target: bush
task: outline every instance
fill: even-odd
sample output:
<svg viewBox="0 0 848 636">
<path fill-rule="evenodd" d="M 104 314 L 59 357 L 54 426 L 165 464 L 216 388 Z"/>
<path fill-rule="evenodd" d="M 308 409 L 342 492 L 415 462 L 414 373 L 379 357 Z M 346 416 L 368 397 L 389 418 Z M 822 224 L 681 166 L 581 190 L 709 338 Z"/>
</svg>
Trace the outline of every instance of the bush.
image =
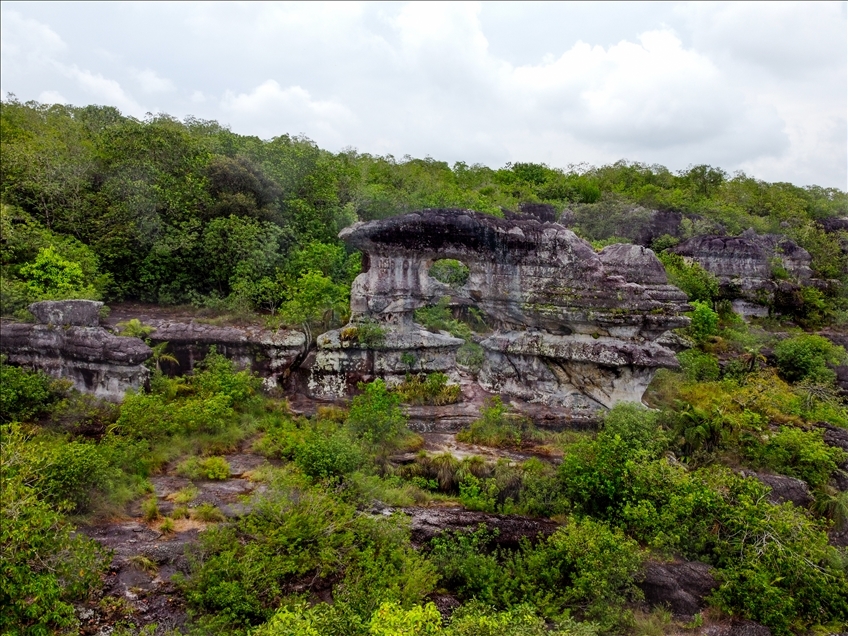
<svg viewBox="0 0 848 636">
<path fill-rule="evenodd" d="M 18 367 L 7 365 L 5 356 L 0 356 L 0 422 L 23 421 L 31 421 L 46 413 L 57 398 L 56 384 L 47 376 L 41 372 L 31 372 Z"/>
<path fill-rule="evenodd" d="M 642 555 L 637 544 L 618 530 L 609 528 L 606 524 L 589 519 L 570 518 L 567 524 L 534 546 L 525 541 L 517 551 L 490 552 L 486 549 L 492 537 L 483 527 L 476 531 L 441 535 L 432 540 L 432 558 L 439 568 L 442 584 L 463 599 L 473 598 L 500 608 L 516 607 L 524 603 L 531 603 L 545 616 L 554 618 L 566 615 L 569 611 L 598 621 L 609 630 L 625 619 L 624 605 L 629 599 L 639 597 L 632 578 L 641 566 Z"/>
<path fill-rule="evenodd" d="M 217 456 L 203 458 L 191 457 L 181 462 L 175 471 L 180 475 L 192 479 L 224 480 L 230 476 L 230 466 L 224 457 Z"/>
<path fill-rule="evenodd" d="M 845 358 L 845 349 L 835 345 L 822 336 L 805 334 L 785 339 L 778 343 L 774 350 L 778 370 L 781 376 L 789 382 L 798 382 L 804 380 L 829 384 L 835 380 L 835 373 L 826 366 L 840 364 Z"/>
<path fill-rule="evenodd" d="M 693 300 L 692 305 L 695 309 L 690 313 L 691 323 L 688 329 L 689 334 L 698 345 L 702 345 L 718 333 L 719 316 L 711 307 L 708 303 Z"/>
<path fill-rule="evenodd" d="M 698 263 L 687 263 L 683 257 L 667 251 L 656 254 L 665 267 L 669 279 L 669 283 L 678 287 L 688 295 L 690 301 L 701 301 L 705 303 L 711 303 L 717 299 L 719 294 L 719 288 L 718 281 L 715 276 L 706 270 Z"/>
<path fill-rule="evenodd" d="M 455 403 L 460 399 L 461 391 L 459 384 L 448 385 L 449 376 L 437 372 L 428 374 L 407 375 L 405 381 L 393 389 L 400 396 L 402 401 L 413 404 L 423 404 L 442 405 Z"/>
<path fill-rule="evenodd" d="M 775 435 L 767 435 L 762 439 L 757 439 L 745 446 L 745 454 L 760 466 L 777 472 L 804 480 L 813 488 L 826 484 L 830 476 L 845 457 L 845 453 L 840 449 L 829 446 L 824 442 L 821 429 L 805 431 L 795 427 L 784 427 Z"/>
<path fill-rule="evenodd" d="M 362 440 L 365 445 L 382 454 L 387 454 L 393 450 L 406 430 L 407 419 L 399 405 L 400 399 L 398 395 L 388 390 L 383 380 L 379 379 L 360 386 L 364 393 L 353 398 L 347 420 L 347 426 L 356 438 Z"/>
<path fill-rule="evenodd" d="M 345 475 L 355 470 L 362 462 L 361 454 L 355 442 L 342 431 L 337 431 L 328 433 L 314 428 L 294 450 L 294 459 L 299 468 L 307 475 L 316 479 L 325 479 Z"/>
<path fill-rule="evenodd" d="M 685 350 L 676 355 L 681 366 L 681 370 L 688 380 L 694 382 L 708 382 L 718 380 L 720 376 L 720 369 L 717 358 L 711 354 L 700 351 L 696 349 Z"/>
<path fill-rule="evenodd" d="M 280 474 L 270 486 L 266 494 L 256 500 L 254 510 L 231 525 L 211 528 L 200 535 L 199 544 L 191 552 L 192 573 L 185 585 L 186 598 L 192 608 L 217 616 L 228 626 L 219 629 L 229 633 L 234 628 L 260 624 L 272 616 L 291 594 L 308 589 L 323 589 L 337 582 L 334 597 L 338 606 L 347 605 L 352 613 L 365 612 L 360 618 L 366 620 L 383 599 L 412 605 L 432 589 L 432 567 L 409 545 L 409 526 L 399 517 L 374 519 L 358 514 L 354 506 L 335 499 L 322 487 L 313 487 L 294 474 Z M 328 609 L 337 618 L 344 615 Z"/>
<path fill-rule="evenodd" d="M 94 287 L 86 284 L 85 275 L 80 264 L 63 258 L 52 245 L 40 249 L 34 261 L 20 267 L 19 274 L 26 284 L 30 297 L 37 300 L 75 298 L 97 298 L 98 294 Z"/>
<path fill-rule="evenodd" d="M 500 448 L 519 447 L 526 443 L 538 440 L 540 436 L 529 418 L 509 412 L 509 408 L 497 396 L 488 400 L 481 413 L 481 418 L 472 422 L 469 428 L 459 432 L 456 437 L 458 441 Z"/>
<path fill-rule="evenodd" d="M 52 504 L 40 497 L 36 488 L 28 483 L 26 461 L 27 441 L 18 428 L 4 427 L 0 461 L 0 598 L 3 610 L 0 614 L 0 631 L 4 634 L 29 633 L 38 634 L 64 631 L 77 626 L 72 602 L 82 600 L 101 585 L 100 578 L 110 559 L 95 542 L 74 531 L 61 514 L 63 507 Z"/>
</svg>

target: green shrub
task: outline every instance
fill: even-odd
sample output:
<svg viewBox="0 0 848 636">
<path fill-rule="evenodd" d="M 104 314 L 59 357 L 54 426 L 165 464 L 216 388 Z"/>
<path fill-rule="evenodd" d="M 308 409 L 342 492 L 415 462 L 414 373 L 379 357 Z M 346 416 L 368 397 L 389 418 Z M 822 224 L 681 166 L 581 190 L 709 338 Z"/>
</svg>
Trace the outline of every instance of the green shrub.
<svg viewBox="0 0 848 636">
<path fill-rule="evenodd" d="M 439 281 L 456 288 L 463 286 L 468 280 L 470 273 L 468 267 L 458 260 L 452 259 L 441 259 L 434 262 L 429 269 L 429 276 Z"/>
<path fill-rule="evenodd" d="M 702 345 L 718 333 L 719 315 L 711 308 L 710 304 L 699 301 L 693 301 L 692 304 L 694 310 L 690 313 L 691 323 L 688 329 L 688 333 L 697 344 Z"/>
<path fill-rule="evenodd" d="M 665 267 L 669 279 L 669 283 L 678 287 L 688 295 L 690 301 L 701 301 L 707 303 L 711 303 L 717 299 L 719 292 L 718 281 L 715 276 L 706 270 L 697 262 L 687 263 L 683 257 L 667 251 L 656 254 Z"/>
<path fill-rule="evenodd" d="M 142 504 L 142 515 L 145 520 L 149 522 L 157 520 L 160 516 L 157 499 L 155 495 L 153 495 L 144 500 Z"/>
<path fill-rule="evenodd" d="M 217 523 L 225 521 L 226 518 L 222 511 L 215 505 L 207 502 L 204 502 L 191 509 L 191 518 L 208 523 Z"/>
<path fill-rule="evenodd" d="M 429 330 L 434 332 L 445 331 L 456 337 L 468 340 L 472 336 L 472 331 L 468 324 L 454 318 L 450 306 L 450 297 L 442 297 L 438 304 L 422 308 L 415 311 L 414 316 L 415 320 Z"/>
<path fill-rule="evenodd" d="M 208 399 L 212 397 L 224 396 L 227 401 L 227 406 L 238 409 L 246 407 L 261 388 L 261 379 L 247 370 L 237 371 L 233 362 L 217 352 L 213 345 L 202 362 L 198 364 L 189 380 L 191 386 L 199 396 Z"/>
<path fill-rule="evenodd" d="M 230 627 L 220 629 L 228 633 L 234 626 L 244 627 L 264 623 L 302 584 L 324 586 L 338 582 L 333 591 L 337 604 L 349 607 L 352 613 L 365 612 L 360 618 L 365 621 L 382 601 L 388 600 L 410 605 L 421 601 L 423 595 L 431 591 L 434 578 L 432 566 L 409 545 L 409 524 L 399 517 L 374 519 L 357 513 L 355 506 L 339 501 L 322 487 L 313 487 L 294 474 L 280 474 L 256 503 L 253 510 L 230 526 L 217 526 L 201 534 L 198 546 L 191 551 L 192 572 L 185 585 L 187 600 L 193 609 L 217 616 Z M 338 619 L 343 613 L 328 609 Z"/>
<path fill-rule="evenodd" d="M 407 419 L 399 405 L 400 399 L 398 395 L 390 391 L 381 378 L 360 386 L 364 393 L 353 398 L 347 420 L 347 425 L 352 434 L 370 448 L 384 454 L 391 452 L 396 447 L 406 430 Z"/>
<path fill-rule="evenodd" d="M 19 274 L 25 282 L 30 297 L 37 300 L 75 298 L 98 298 L 98 293 L 93 286 L 86 284 L 86 278 L 81 264 L 63 258 L 57 251 L 53 245 L 40 249 L 34 261 L 27 263 L 20 267 Z"/>
<path fill-rule="evenodd" d="M 466 341 L 457 351 L 456 358 L 457 364 L 466 367 L 472 373 L 478 373 L 482 367 L 485 361 L 485 353 L 482 346 L 472 341 Z"/>
<path fill-rule="evenodd" d="M 328 432 L 317 429 L 313 429 L 296 447 L 294 451 L 294 459 L 299 468 L 307 475 L 316 479 L 325 479 L 345 475 L 356 469 L 362 462 L 361 452 L 354 441 L 342 431 Z"/>
<path fill-rule="evenodd" d="M 192 479 L 224 480 L 230 476 L 230 466 L 224 457 L 217 456 L 203 458 L 191 457 L 185 460 L 179 464 L 176 470 L 177 474 Z"/>
<path fill-rule="evenodd" d="M 488 400 L 482 410 L 481 417 L 473 422 L 468 429 L 460 431 L 456 437 L 458 441 L 500 448 L 519 447 L 526 443 L 540 439 L 538 432 L 529 418 L 510 412 L 509 407 L 503 404 L 500 398 L 496 396 Z"/>
<path fill-rule="evenodd" d="M 707 382 L 719 379 L 720 373 L 720 369 L 717 358 L 713 355 L 696 349 L 688 349 L 677 354 L 678 361 L 680 362 L 681 370 L 689 381 L 696 382 Z"/>
<path fill-rule="evenodd" d="M 61 436 L 54 437 L 42 436 L 31 441 L 27 452 L 28 474 L 33 483 L 37 484 L 40 495 L 48 502 L 79 512 L 87 511 L 91 498 L 91 494 L 95 489 L 108 490 L 111 483 L 118 478 L 115 468 L 111 465 L 108 448 L 92 442 L 74 441 Z"/>
<path fill-rule="evenodd" d="M 759 466 L 768 469 L 804 480 L 813 488 L 825 484 L 845 455 L 841 449 L 832 447 L 825 443 L 820 429 L 805 431 L 795 427 L 783 427 L 775 434 L 765 435 L 763 439 L 754 439 L 745 446 L 745 454 Z"/>
<path fill-rule="evenodd" d="M 545 616 L 554 618 L 566 615 L 570 611 L 599 622 L 608 630 L 626 620 L 624 606 L 629 599 L 639 597 L 633 579 L 642 562 L 642 555 L 637 544 L 620 531 L 588 518 L 570 518 L 568 523 L 537 544 L 523 543 L 517 551 L 488 551 L 491 536 L 483 527 L 476 531 L 442 535 L 433 539 L 431 557 L 437 565 L 442 578 L 440 583 L 463 599 L 476 599 L 499 608 L 514 607 L 523 603 L 531 603 Z"/>
<path fill-rule="evenodd" d="M 458 384 L 448 385 L 449 378 L 446 374 L 437 372 L 428 374 L 407 374 L 405 381 L 393 389 L 401 398 L 403 402 L 413 404 L 422 404 L 443 405 L 457 402 L 461 396 L 461 390 Z"/>
<path fill-rule="evenodd" d="M 0 632 L 7 634 L 27 633 L 42 634 L 65 631 L 77 627 L 72 602 L 83 600 L 101 585 L 101 577 L 110 559 L 96 543 L 74 530 L 61 515 L 64 506 L 52 504 L 39 496 L 38 490 L 29 483 L 26 455 L 28 442 L 18 428 L 4 427 L 0 461 L 0 598 L 3 610 L 0 614 Z"/>
<path fill-rule="evenodd" d="M 845 358 L 845 351 L 843 347 L 838 347 L 822 336 L 805 334 L 785 339 L 778 343 L 774 350 L 778 371 L 783 378 L 790 382 L 798 382 L 804 380 L 809 380 L 814 382 L 831 383 L 835 380 L 835 373 L 826 366 L 830 364 L 840 364 Z"/>
<path fill-rule="evenodd" d="M 40 372 L 32 372 L 21 368 L 8 365 L 5 356 L 0 356 L 0 422 L 23 421 L 30 421 L 44 414 L 49 410 L 50 406 L 58 397 L 55 384 L 49 377 Z"/>
<path fill-rule="evenodd" d="M 120 335 L 126 337 L 132 337 L 145 339 L 152 334 L 155 328 L 141 323 L 140 319 L 134 318 L 128 321 L 118 322 L 116 326 L 118 327 Z"/>
</svg>

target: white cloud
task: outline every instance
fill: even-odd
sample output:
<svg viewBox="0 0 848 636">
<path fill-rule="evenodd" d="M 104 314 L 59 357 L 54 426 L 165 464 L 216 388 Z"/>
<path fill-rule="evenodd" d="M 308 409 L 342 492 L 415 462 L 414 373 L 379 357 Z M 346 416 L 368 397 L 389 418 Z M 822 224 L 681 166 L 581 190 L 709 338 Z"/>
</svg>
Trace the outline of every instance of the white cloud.
<svg viewBox="0 0 848 636">
<path fill-rule="evenodd" d="M 134 115 L 159 108 L 180 117 L 190 114 L 231 125 L 234 131 L 268 138 L 285 133 L 304 133 L 333 151 L 350 145 L 364 151 L 501 165 L 508 161 L 541 161 L 560 166 L 586 161 L 600 163 L 625 158 L 683 168 L 692 163 L 713 163 L 731 171 L 742 168 L 760 178 L 846 187 L 846 113 L 848 106 L 845 3 L 694 3 L 617 5 L 580 3 L 521 4 L 439 3 L 248 3 L 75 5 L 3 2 L 2 87 L 27 100 L 53 90 L 73 103 L 108 102 Z"/>
<path fill-rule="evenodd" d="M 264 132 L 266 137 L 275 136 L 286 131 L 297 132 L 316 131 L 325 135 L 338 135 L 340 127 L 347 127 L 356 122 L 356 118 L 343 104 L 330 100 L 323 101 L 313 99 L 308 91 L 299 86 L 291 86 L 284 89 L 273 79 L 264 82 L 249 93 L 241 93 L 237 95 L 230 91 L 226 92 L 221 102 L 222 109 L 236 119 L 242 121 L 251 120 L 260 125 L 266 125 Z"/>
<path fill-rule="evenodd" d="M 173 92 L 176 88 L 170 79 L 160 77 L 152 69 L 146 69 L 135 74 L 135 78 L 143 91 L 147 93 Z"/>
<path fill-rule="evenodd" d="M 66 104 L 70 102 L 61 94 L 57 91 L 51 90 L 41 92 L 39 95 L 37 101 L 48 104 Z"/>
<path fill-rule="evenodd" d="M 20 61 L 26 59 L 30 60 L 47 57 L 63 52 L 68 47 L 59 35 L 47 25 L 36 20 L 24 17 L 19 12 L 12 10 L 4 11 L 0 23 L 0 49 L 3 58 L 13 57 Z"/>
<path fill-rule="evenodd" d="M 95 74 L 87 70 L 81 70 L 76 65 L 63 68 L 64 73 L 69 77 L 75 80 L 80 87 L 100 104 L 113 105 L 130 115 L 139 117 L 145 113 L 145 109 L 141 106 L 128 94 L 124 90 L 118 81 L 107 78 L 100 74 Z"/>
</svg>

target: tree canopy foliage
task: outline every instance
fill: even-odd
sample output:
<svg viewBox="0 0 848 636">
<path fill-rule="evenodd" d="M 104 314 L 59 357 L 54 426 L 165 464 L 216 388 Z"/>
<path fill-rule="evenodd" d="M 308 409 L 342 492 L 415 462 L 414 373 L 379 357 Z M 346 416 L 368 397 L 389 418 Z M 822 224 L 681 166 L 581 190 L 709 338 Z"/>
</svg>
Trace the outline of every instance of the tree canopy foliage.
<svg viewBox="0 0 848 636">
<path fill-rule="evenodd" d="M 590 240 L 615 237 L 617 224 L 648 208 L 684 213 L 688 231 L 699 233 L 720 227 L 732 234 L 748 228 L 787 233 L 811 252 L 819 275 L 828 278 L 845 277 L 845 259 L 836 237 L 826 233 L 814 222 L 848 214 L 848 196 L 837 189 L 766 182 L 701 164 L 676 173 L 662 167 L 622 161 L 601 167 L 572 166 L 564 170 L 537 163 L 517 163 L 498 168 L 407 157 L 375 156 L 350 150 L 332 154 L 308 139 L 284 134 L 269 140 L 234 133 L 220 123 L 188 117 L 183 122 L 162 113 L 138 120 L 105 105 L 80 107 L 20 102 L 11 97 L 2 103 L 0 126 L 3 231 L 2 262 L 6 314 L 33 300 L 60 295 L 168 303 L 229 303 L 288 314 L 291 323 L 325 319 L 328 311 L 337 311 L 358 268 L 336 237 L 340 229 L 357 220 L 371 220 L 427 207 L 462 207 L 496 215 L 529 204 L 549 204 L 557 215 L 568 208 L 575 216 L 577 230 Z M 302 289 L 315 285 L 320 290 L 309 297 Z M 706 301 L 709 290 L 696 294 Z"/>
</svg>

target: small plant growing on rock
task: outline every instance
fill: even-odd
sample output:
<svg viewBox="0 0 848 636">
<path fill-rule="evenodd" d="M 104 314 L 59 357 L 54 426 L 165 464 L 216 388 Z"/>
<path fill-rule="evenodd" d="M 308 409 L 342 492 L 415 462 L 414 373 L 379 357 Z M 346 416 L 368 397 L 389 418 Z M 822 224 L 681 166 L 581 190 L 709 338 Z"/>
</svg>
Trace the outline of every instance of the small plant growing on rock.
<svg viewBox="0 0 848 636">
<path fill-rule="evenodd" d="M 230 474 L 230 467 L 227 461 L 223 457 L 217 456 L 203 458 L 192 457 L 185 460 L 177 467 L 177 473 L 182 476 L 192 479 L 224 480 L 228 478 Z"/>
<path fill-rule="evenodd" d="M 173 534 L 175 530 L 174 522 L 172 518 L 164 518 L 159 528 L 160 532 L 164 534 Z"/>
<path fill-rule="evenodd" d="M 116 326 L 119 330 L 119 335 L 126 337 L 133 337 L 145 339 L 151 335 L 155 329 L 153 326 L 144 325 L 138 318 L 134 318 L 127 321 L 118 322 Z"/>
<path fill-rule="evenodd" d="M 132 567 L 149 575 L 154 576 L 158 570 L 156 563 L 149 558 L 143 555 L 135 555 L 128 558 L 128 562 Z"/>
<path fill-rule="evenodd" d="M 155 495 L 145 500 L 142 505 L 142 515 L 145 520 L 149 522 L 154 521 L 160 517 L 157 500 Z"/>
<path fill-rule="evenodd" d="M 221 510 L 216 506 L 210 503 L 205 502 L 202 503 L 192 510 L 191 517 L 199 521 L 213 523 L 222 522 L 225 520 L 225 516 Z"/>
<path fill-rule="evenodd" d="M 407 374 L 405 381 L 394 389 L 404 402 L 412 404 L 420 404 L 443 405 L 458 402 L 461 396 L 461 387 L 456 384 L 448 384 L 448 376 L 437 372 L 426 375 L 422 374 L 415 375 Z"/>
<path fill-rule="evenodd" d="M 186 519 L 190 517 L 189 510 L 187 506 L 176 506 L 172 511 L 170 516 L 172 520 Z"/>
</svg>

